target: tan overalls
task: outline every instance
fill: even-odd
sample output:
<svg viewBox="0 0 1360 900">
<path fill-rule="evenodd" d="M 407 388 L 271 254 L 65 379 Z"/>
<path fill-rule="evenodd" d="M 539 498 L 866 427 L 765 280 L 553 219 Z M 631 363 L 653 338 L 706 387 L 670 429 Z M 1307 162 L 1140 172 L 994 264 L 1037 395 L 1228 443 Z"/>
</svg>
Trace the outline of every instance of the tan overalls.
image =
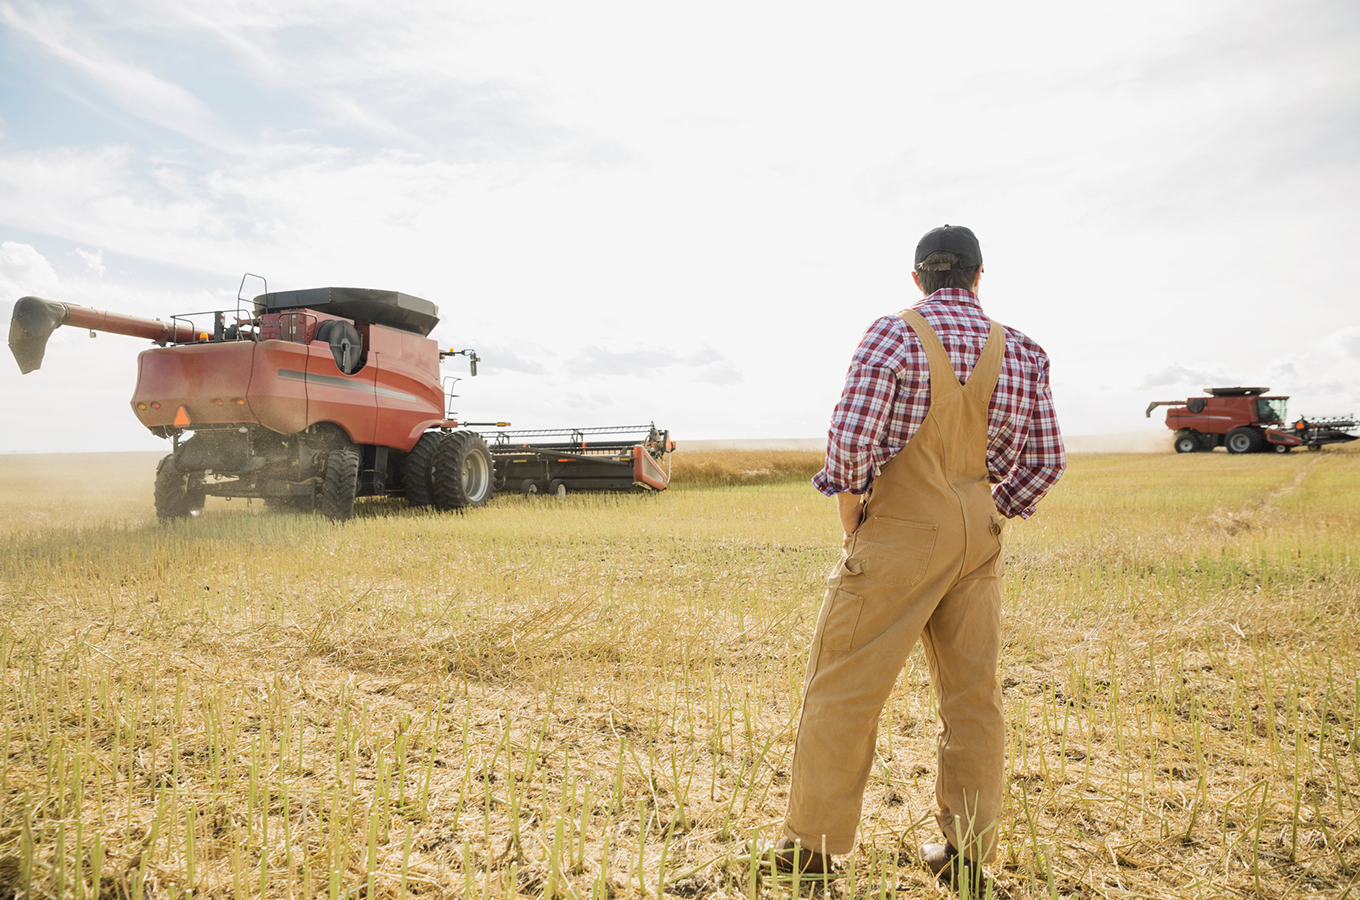
<svg viewBox="0 0 1360 900">
<path fill-rule="evenodd" d="M 941 341 L 919 313 L 909 309 L 900 314 L 916 333 L 930 364 L 931 405 L 923 423 L 904 449 L 884 465 L 872 484 L 862 525 L 845 539 L 843 557 L 831 575 L 814 634 L 794 755 L 785 835 L 811 850 L 839 854 L 851 851 L 872 764 L 881 710 L 919 635 L 938 699 L 941 728 L 938 741 L 937 818 L 946 837 L 968 858 L 988 863 L 996 849 L 996 824 L 1001 808 L 1004 760 L 1004 720 L 996 669 L 999 654 L 1003 521 L 992 499 L 986 466 L 988 406 L 1001 368 L 1005 345 L 1003 328 L 996 322 L 966 386 L 961 386 Z"/>
</svg>

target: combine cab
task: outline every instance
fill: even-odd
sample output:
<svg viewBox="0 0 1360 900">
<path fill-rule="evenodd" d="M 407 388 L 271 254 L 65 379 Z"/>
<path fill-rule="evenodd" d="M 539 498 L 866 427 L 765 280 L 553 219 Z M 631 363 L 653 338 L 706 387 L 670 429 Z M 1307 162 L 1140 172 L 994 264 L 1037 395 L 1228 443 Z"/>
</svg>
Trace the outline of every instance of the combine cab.
<svg viewBox="0 0 1360 900">
<path fill-rule="evenodd" d="M 196 515 L 207 496 L 258 498 L 275 507 L 319 510 L 334 520 L 349 519 L 357 496 L 403 496 L 413 505 L 449 510 L 483 506 L 519 463 L 491 450 L 481 434 L 458 422 L 449 410 L 439 371 L 441 360 L 454 355 L 468 356 L 474 376 L 478 357 L 472 349 L 442 351 L 428 335 L 439 321 L 436 304 L 398 292 L 333 287 L 261 294 L 246 306 L 238 291 L 238 308 L 176 316 L 166 323 L 24 296 L 15 304 L 8 341 L 23 374 L 40 368 L 50 334 L 62 325 L 145 338 L 159 345 L 140 353 L 132 411 L 149 431 L 172 442 L 172 452 L 158 464 L 154 505 L 162 520 Z M 668 480 L 657 464 L 671 447 L 665 439 L 615 453 L 606 466 L 638 472 L 638 451 L 647 456 L 641 482 L 617 477 L 570 481 L 574 489 L 665 489 Z M 556 443 L 544 447 L 563 458 Z"/>
<path fill-rule="evenodd" d="M 1301 418 L 1286 428 L 1286 396 L 1267 396 L 1269 387 L 1222 387 L 1204 389 L 1209 396 L 1176 401 L 1155 401 L 1146 408 L 1147 418 L 1158 406 L 1167 406 L 1165 425 L 1174 432 L 1174 448 L 1179 453 L 1206 451 L 1222 446 L 1235 455 L 1269 450 L 1284 454 L 1298 446 L 1318 451 L 1324 444 L 1352 441 L 1358 438 L 1346 432 L 1360 428 L 1360 422 L 1353 417 Z"/>
</svg>

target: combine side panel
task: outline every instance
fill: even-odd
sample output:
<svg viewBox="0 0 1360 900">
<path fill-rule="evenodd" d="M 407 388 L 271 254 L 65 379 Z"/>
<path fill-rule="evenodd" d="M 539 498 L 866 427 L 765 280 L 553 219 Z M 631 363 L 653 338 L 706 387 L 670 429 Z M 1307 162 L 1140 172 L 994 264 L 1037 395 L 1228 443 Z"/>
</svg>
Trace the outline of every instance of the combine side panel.
<svg viewBox="0 0 1360 900">
<path fill-rule="evenodd" d="M 309 345 L 305 371 L 281 370 L 280 377 L 286 380 L 297 380 L 305 383 L 307 399 L 307 426 L 327 421 L 340 425 L 355 443 L 373 445 L 377 418 L 377 402 L 375 390 L 376 367 L 367 364 L 351 375 L 343 374 L 337 366 L 330 344 L 315 340 Z"/>
<path fill-rule="evenodd" d="M 307 427 L 307 393 L 305 380 L 284 375 L 287 373 L 305 372 L 309 355 L 307 345 L 286 340 L 264 340 L 256 345 L 255 372 L 252 378 L 248 404 L 256 420 L 262 425 L 280 434 L 293 434 Z"/>
<path fill-rule="evenodd" d="M 1253 412 L 1241 401 L 1210 400 L 1206 398 L 1192 398 L 1191 404 L 1169 407 L 1166 414 L 1166 426 L 1173 431 L 1188 428 L 1203 433 L 1224 434 L 1236 427 L 1251 424 L 1254 420 Z M 1246 402 L 1254 404 L 1254 399 Z"/>
<path fill-rule="evenodd" d="M 375 444 L 409 452 L 426 428 L 444 419 L 444 397 L 440 386 L 438 346 L 431 339 L 378 326 L 369 328 L 370 345 L 368 365 L 376 371 L 377 417 Z"/>
<path fill-rule="evenodd" d="M 133 412 L 147 428 L 181 427 L 254 421 L 247 407 L 234 401 L 247 398 L 251 382 L 253 356 L 256 345 L 249 342 L 218 342 L 149 349 L 140 353 L 138 381 L 132 401 Z"/>
</svg>

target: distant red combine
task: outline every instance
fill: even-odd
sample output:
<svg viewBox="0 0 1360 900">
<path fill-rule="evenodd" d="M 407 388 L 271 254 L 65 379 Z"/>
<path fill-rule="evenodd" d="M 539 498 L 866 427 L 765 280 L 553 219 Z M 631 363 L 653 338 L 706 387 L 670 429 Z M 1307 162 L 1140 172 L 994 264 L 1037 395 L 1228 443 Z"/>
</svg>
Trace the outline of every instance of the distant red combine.
<svg viewBox="0 0 1360 900">
<path fill-rule="evenodd" d="M 1286 427 L 1286 396 L 1267 396 L 1269 387 L 1238 387 L 1204 388 L 1209 396 L 1173 401 L 1154 401 L 1145 410 L 1148 418 L 1158 406 L 1167 406 L 1165 425 L 1174 432 L 1174 449 L 1179 453 L 1207 451 L 1223 445 L 1229 453 L 1240 454 L 1270 450 L 1277 453 L 1286 453 L 1298 446 L 1317 451 L 1324 445 L 1356 440 L 1357 436 L 1346 433 L 1360 427 L 1360 422 L 1351 416 L 1334 416 L 1309 419 L 1303 418 Z"/>
<path fill-rule="evenodd" d="M 173 450 L 158 465 L 154 491 L 156 514 L 165 520 L 197 514 L 207 496 L 260 498 L 272 506 L 318 510 L 335 521 L 351 518 L 356 496 L 399 496 L 415 505 L 450 510 L 481 506 L 508 483 L 526 493 L 586 490 L 664 490 L 668 485 L 669 434 L 650 426 L 523 432 L 498 431 L 509 423 L 459 423 L 447 406 L 452 397 L 439 373 L 443 358 L 466 355 L 476 376 L 475 350 L 442 350 L 427 336 L 438 322 L 438 308 L 427 300 L 392 291 L 328 287 L 262 294 L 249 303 L 238 295 L 236 309 L 179 315 L 166 322 L 101 311 L 34 297 L 20 298 L 14 307 L 8 343 L 23 374 L 40 368 L 49 336 L 62 325 L 145 338 L 157 345 L 140 353 L 132 411 L 153 434 L 172 440 Z M 493 447 L 475 427 L 492 429 Z M 567 438 L 543 443 L 549 433 Z"/>
</svg>

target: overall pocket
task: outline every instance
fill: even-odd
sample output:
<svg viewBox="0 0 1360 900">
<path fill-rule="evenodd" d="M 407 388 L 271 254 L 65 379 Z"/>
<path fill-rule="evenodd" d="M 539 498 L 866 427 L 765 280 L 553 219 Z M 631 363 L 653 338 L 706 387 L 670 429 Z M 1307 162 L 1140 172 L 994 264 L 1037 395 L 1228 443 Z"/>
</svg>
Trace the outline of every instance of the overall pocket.
<svg viewBox="0 0 1360 900">
<path fill-rule="evenodd" d="M 821 646 L 825 651 L 848 652 L 853 648 L 853 640 L 864 602 L 862 598 L 845 590 L 837 588 L 829 597 L 821 625 Z"/>
<path fill-rule="evenodd" d="M 920 581 L 928 568 L 937 535 L 938 525 L 879 516 L 873 516 L 859 527 L 855 535 L 857 539 L 845 563 L 846 569 L 852 573 L 877 582 L 909 587 Z"/>
</svg>

